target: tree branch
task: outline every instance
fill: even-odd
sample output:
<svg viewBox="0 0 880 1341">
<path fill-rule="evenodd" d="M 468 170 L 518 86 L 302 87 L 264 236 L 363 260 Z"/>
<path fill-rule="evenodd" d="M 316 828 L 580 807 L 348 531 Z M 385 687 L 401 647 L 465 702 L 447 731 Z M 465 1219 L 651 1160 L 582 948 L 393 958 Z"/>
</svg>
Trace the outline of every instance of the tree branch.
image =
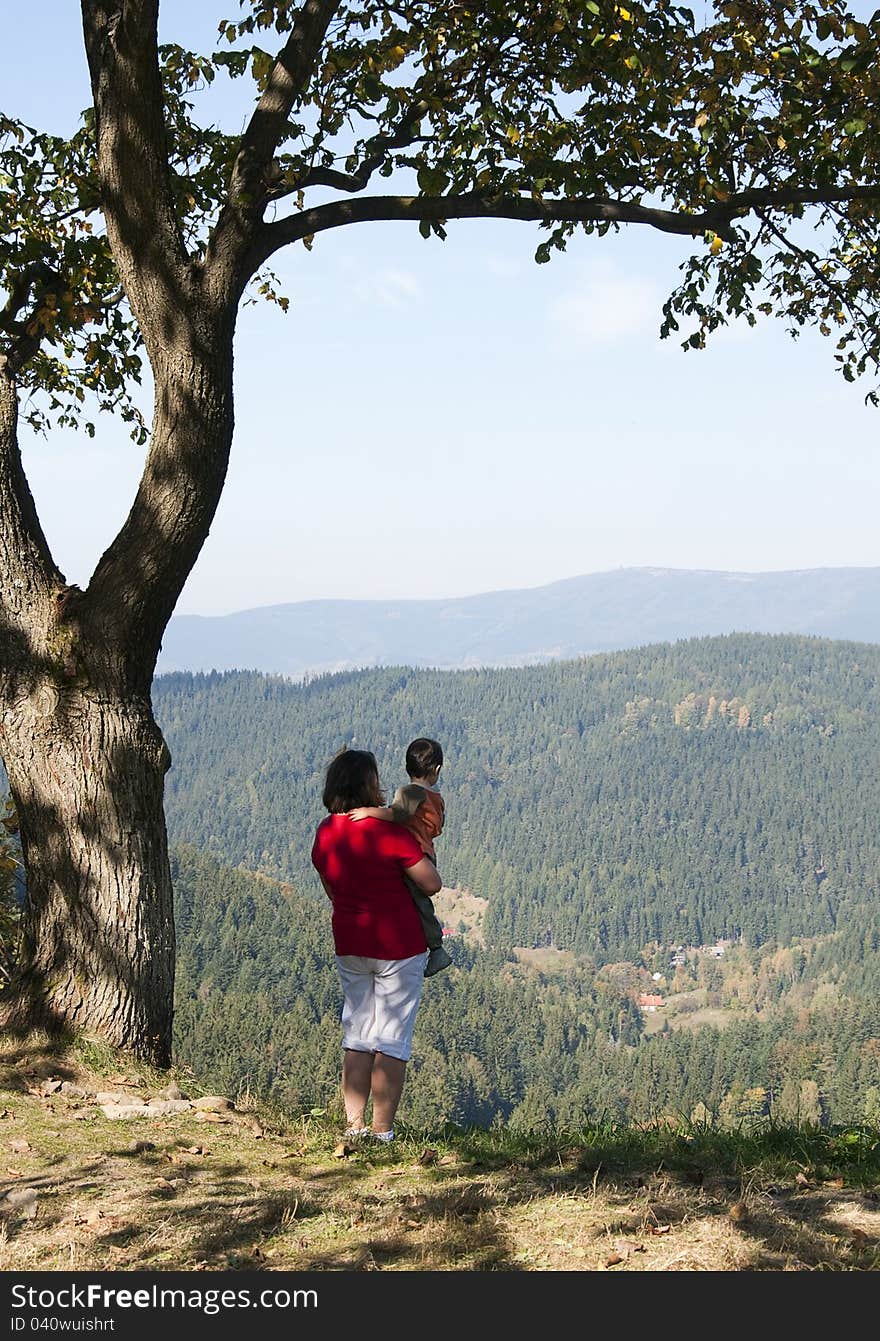
<svg viewBox="0 0 880 1341">
<path fill-rule="evenodd" d="M 814 256 L 799 246 L 772 222 L 761 209 L 756 212 L 770 234 L 775 237 L 784 249 L 799 259 L 811 272 L 816 280 L 826 292 L 836 298 L 841 308 L 846 307 L 859 318 L 866 328 L 869 319 L 859 304 L 854 301 L 821 267 Z M 867 353 L 868 345 L 864 333 L 860 336 L 862 347 Z"/>
<path fill-rule="evenodd" d="M 719 205 L 719 209 L 728 214 L 730 218 L 764 209 L 781 209 L 797 205 L 848 203 L 863 201 L 880 203 L 880 184 L 866 186 L 815 188 L 750 188 L 731 195 L 729 200 Z"/>
<path fill-rule="evenodd" d="M 139 692 L 147 693 L 164 630 L 210 528 L 222 492 L 233 434 L 232 352 L 232 318 L 225 327 L 219 323 L 212 330 L 213 349 L 204 340 L 173 346 L 156 373 L 156 395 L 150 445 L 133 505 L 118 534 L 98 562 L 82 601 L 100 627 L 106 645 L 118 659 L 119 678 Z"/>
<path fill-rule="evenodd" d="M 308 170 L 308 172 L 291 183 L 286 183 L 276 188 L 272 188 L 269 194 L 270 201 L 274 202 L 311 187 L 325 187 L 351 194 L 363 190 L 366 184 L 356 175 L 329 167 L 316 166 Z"/>
<path fill-rule="evenodd" d="M 587 222 L 643 223 L 674 234 L 693 235 L 728 223 L 728 214 L 720 214 L 717 207 L 697 215 L 642 206 L 629 202 L 598 199 L 538 200 L 523 196 L 491 197 L 476 193 L 455 196 L 425 197 L 384 196 L 328 203 L 263 226 L 249 257 L 249 268 L 254 272 L 281 247 L 319 232 L 355 223 L 378 221 L 444 222 L 451 219 L 494 218 L 538 222 Z"/>
<path fill-rule="evenodd" d="M 633 202 L 599 198 L 540 200 L 525 196 L 489 196 L 479 193 L 433 197 L 421 196 L 377 196 L 351 201 L 333 201 L 262 226 L 247 259 L 251 273 L 255 273 L 266 260 L 283 246 L 323 231 L 355 223 L 381 221 L 444 222 L 451 219 L 494 218 L 547 223 L 560 222 L 598 222 L 643 224 L 674 235 L 695 236 L 710 230 L 728 237 L 732 220 L 756 210 L 857 200 L 880 202 L 880 185 L 822 190 L 794 188 L 747 190 L 697 213 L 646 206 Z"/>
<path fill-rule="evenodd" d="M 242 137 L 241 148 L 232 169 L 229 197 L 233 203 L 239 194 L 252 192 L 265 173 L 281 140 L 295 99 L 304 92 L 313 71 L 327 29 L 341 0 L 305 0 L 286 42 L 276 58 L 265 87 Z"/>
<path fill-rule="evenodd" d="M 158 0 L 81 0 L 84 32 L 96 114 L 97 169 L 108 236 L 120 279 L 146 345 L 155 380 L 153 432 L 141 482 L 127 520 L 97 565 L 88 588 L 78 602 L 79 616 L 102 639 L 119 681 L 146 695 L 164 627 L 210 527 L 226 470 L 232 431 L 231 343 L 237 294 L 231 284 L 213 294 L 202 287 L 202 275 L 187 253 L 174 200 L 157 40 Z"/>
<path fill-rule="evenodd" d="M 4 654 L 15 660 L 14 631 L 24 629 L 37 604 L 64 585 L 64 578 L 54 562 L 41 526 L 22 464 L 17 434 L 18 400 L 14 372 L 6 356 L 0 353 L 0 566 L 4 573 L 4 581 L 0 590 L 0 624 L 4 630 Z"/>
<path fill-rule="evenodd" d="M 10 332 L 18 325 L 16 319 L 26 302 L 35 283 L 42 281 L 45 292 L 49 292 L 53 286 L 59 286 L 62 282 L 61 276 L 46 261 L 39 261 L 31 264 L 15 277 L 9 289 L 9 296 L 5 305 L 0 311 L 0 328 Z"/>
<path fill-rule="evenodd" d="M 397 129 L 392 134 L 378 134 L 367 141 L 364 147 L 367 152 L 363 161 L 354 173 L 343 173 L 330 168 L 316 167 L 309 170 L 304 176 L 280 191 L 272 193 L 273 199 L 315 186 L 328 186 L 351 194 L 365 190 L 374 173 L 386 160 L 388 153 L 392 150 L 409 146 L 418 138 L 417 131 L 427 109 L 425 102 L 420 101 L 410 108 Z"/>
<path fill-rule="evenodd" d="M 305 0 L 294 22 L 290 35 L 276 58 L 265 87 L 246 128 L 232 169 L 226 203 L 209 240 L 205 263 L 206 277 L 219 294 L 230 293 L 235 300 L 251 275 L 240 275 L 240 261 L 262 219 L 272 188 L 272 165 L 275 152 L 284 135 L 290 112 L 297 97 L 305 91 L 314 69 L 328 27 L 342 0 Z"/>
<path fill-rule="evenodd" d="M 14 377 L 37 352 L 44 332 L 38 325 L 39 311 L 43 301 L 49 293 L 59 291 L 64 285 L 64 279 L 48 262 L 38 261 L 25 268 L 11 283 L 7 303 L 0 312 L 0 329 L 6 332 L 10 340 L 4 360 L 8 373 Z M 20 319 L 21 308 L 29 301 L 34 286 L 39 286 L 30 315 Z"/>
<path fill-rule="evenodd" d="M 162 85 L 157 46 L 158 0 L 81 0 L 84 36 L 96 116 L 97 165 L 102 207 L 112 248 L 126 293 L 149 347 L 158 348 L 164 336 L 178 327 L 192 300 L 190 260 L 181 233 L 172 191 Z"/>
</svg>

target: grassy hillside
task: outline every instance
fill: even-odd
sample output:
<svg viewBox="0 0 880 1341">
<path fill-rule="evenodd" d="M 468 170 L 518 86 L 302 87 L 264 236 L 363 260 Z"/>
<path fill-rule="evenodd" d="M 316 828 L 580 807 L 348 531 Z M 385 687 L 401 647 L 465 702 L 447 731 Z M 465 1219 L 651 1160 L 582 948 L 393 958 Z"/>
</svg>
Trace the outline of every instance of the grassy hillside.
<svg viewBox="0 0 880 1341">
<path fill-rule="evenodd" d="M 0 1048 L 0 1133 L 6 1157 L 0 1184 L 0 1271 L 122 1271 L 340 1271 L 682 1271 L 877 1270 L 880 1265 L 880 1133 L 774 1127 L 760 1134 L 722 1133 L 687 1124 L 638 1129 L 603 1122 L 539 1138 L 503 1131 L 408 1128 L 392 1148 L 341 1146 L 336 1125 L 322 1116 L 292 1120 L 243 1100 L 223 1111 L 116 1120 L 105 1117 L 96 1094 L 107 1089 L 135 1101 L 154 1097 L 175 1080 L 185 1096 L 196 1097 L 203 1089 L 187 1071 L 160 1075 L 87 1043 L 52 1050 L 33 1040 Z"/>
</svg>

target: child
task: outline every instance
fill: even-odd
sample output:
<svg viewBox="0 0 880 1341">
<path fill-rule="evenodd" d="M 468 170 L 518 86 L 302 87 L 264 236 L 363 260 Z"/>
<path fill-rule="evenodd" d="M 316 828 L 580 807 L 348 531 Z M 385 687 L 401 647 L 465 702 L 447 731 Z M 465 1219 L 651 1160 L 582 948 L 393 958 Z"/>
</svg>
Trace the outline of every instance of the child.
<svg viewBox="0 0 880 1341">
<path fill-rule="evenodd" d="M 444 802 L 436 784 L 443 761 L 443 752 L 439 742 L 426 738 L 418 738 L 410 743 L 406 752 L 405 766 L 411 783 L 399 788 L 389 807 L 361 807 L 349 812 L 352 819 L 357 820 L 370 817 L 398 822 L 411 831 L 425 854 L 436 865 L 436 858 L 433 840 L 442 832 L 445 816 Z M 443 946 L 442 927 L 434 911 L 432 899 L 407 880 L 408 886 L 420 916 L 429 951 L 424 976 L 432 976 L 451 965 L 452 959 Z"/>
</svg>

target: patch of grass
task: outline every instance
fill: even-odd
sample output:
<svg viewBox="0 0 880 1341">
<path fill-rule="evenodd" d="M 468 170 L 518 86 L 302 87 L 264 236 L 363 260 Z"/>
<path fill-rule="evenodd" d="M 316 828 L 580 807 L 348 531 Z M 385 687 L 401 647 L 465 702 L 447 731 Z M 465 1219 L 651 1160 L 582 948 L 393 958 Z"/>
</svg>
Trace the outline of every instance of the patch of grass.
<svg viewBox="0 0 880 1341">
<path fill-rule="evenodd" d="M 339 1144 L 340 1125 L 331 1114 L 290 1115 L 238 1096 L 235 1112 L 214 1120 L 191 1110 L 161 1118 L 111 1121 L 87 1097 L 42 1090 L 41 1076 L 71 1077 L 80 1088 L 103 1089 L 116 1076 L 143 1096 L 176 1080 L 187 1093 L 197 1093 L 195 1078 L 131 1068 L 131 1060 L 81 1041 L 67 1051 L 0 1049 L 0 1138 L 5 1174 L 0 1184 L 0 1269 L 83 1270 L 194 1269 L 471 1271 L 646 1270 L 877 1270 L 880 1266 L 880 1133 L 870 1129 L 772 1126 L 733 1132 L 681 1121 L 632 1128 L 604 1120 L 574 1130 L 533 1133 L 446 1125 L 429 1131 L 403 1126 L 394 1145 Z M 2 1198 L 22 1187 L 35 1193 L 31 1216 Z"/>
<path fill-rule="evenodd" d="M 107 1079 L 122 1072 L 131 1075 L 137 1075 L 146 1081 L 148 1077 L 153 1079 L 164 1074 L 153 1070 L 143 1062 L 121 1051 L 112 1048 L 102 1040 L 80 1035 L 72 1042 L 70 1050 L 72 1056 L 81 1067 L 92 1075 Z"/>
</svg>

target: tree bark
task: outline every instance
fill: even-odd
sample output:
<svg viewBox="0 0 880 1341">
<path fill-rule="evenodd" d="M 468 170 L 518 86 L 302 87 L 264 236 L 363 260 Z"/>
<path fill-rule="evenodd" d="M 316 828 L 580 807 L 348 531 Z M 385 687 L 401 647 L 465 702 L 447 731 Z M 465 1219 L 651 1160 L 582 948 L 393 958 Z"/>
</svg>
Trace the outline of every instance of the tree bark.
<svg viewBox="0 0 880 1341">
<path fill-rule="evenodd" d="M 147 702 L 100 696 L 41 674 L 31 692 L 3 704 L 0 742 L 18 815 L 27 877 L 22 942 L 16 971 L 0 1009 L 6 1029 L 23 1032 L 36 1028 L 92 1034 L 162 1066 L 170 1064 L 174 959 L 173 903 L 162 802 L 163 779 L 170 757 Z"/>
</svg>

